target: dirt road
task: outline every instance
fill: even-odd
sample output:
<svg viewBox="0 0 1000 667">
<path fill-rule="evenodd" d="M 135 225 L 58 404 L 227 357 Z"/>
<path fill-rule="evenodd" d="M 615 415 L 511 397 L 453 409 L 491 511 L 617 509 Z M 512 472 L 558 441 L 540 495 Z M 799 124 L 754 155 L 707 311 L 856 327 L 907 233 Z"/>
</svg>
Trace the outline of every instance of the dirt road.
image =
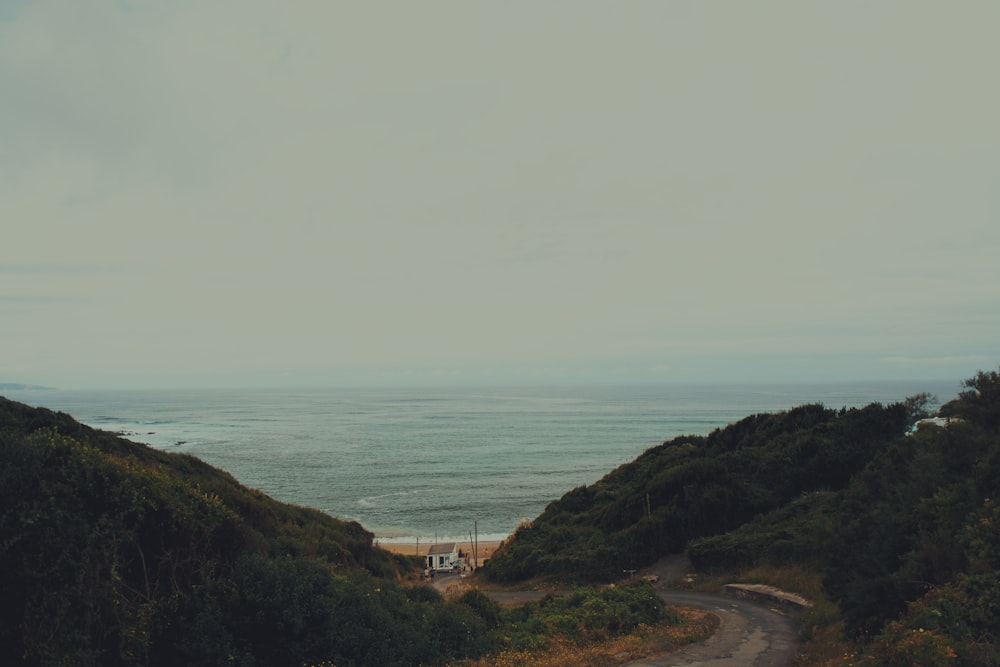
<svg viewBox="0 0 1000 667">
<path fill-rule="evenodd" d="M 691 564 L 681 555 L 664 559 L 640 572 L 640 576 L 653 575 L 659 578 L 655 586 L 663 599 L 669 604 L 684 605 L 709 611 L 720 619 L 720 626 L 714 635 L 707 640 L 676 652 L 649 657 L 629 664 L 633 667 L 784 667 L 790 666 L 799 647 L 799 638 L 792 619 L 785 612 L 766 604 L 742 600 L 724 595 L 674 589 L 670 586 L 683 579 Z"/>
<path fill-rule="evenodd" d="M 739 599 L 726 595 L 675 589 L 671 587 L 684 578 L 690 565 L 683 556 L 673 556 L 639 572 L 637 576 L 655 576 L 659 579 L 654 586 L 667 604 L 688 606 L 709 611 L 720 619 L 719 629 L 708 640 L 687 647 L 679 651 L 645 658 L 627 665 L 634 667 L 789 667 L 801 644 L 792 617 L 776 605 Z M 487 592 L 491 599 L 501 604 L 518 604 L 544 597 L 548 593 L 536 591 L 513 591 L 509 592 Z M 434 585 L 441 590 L 458 583 L 458 576 L 447 575 L 437 577 Z"/>
<path fill-rule="evenodd" d="M 706 641 L 692 645 L 680 651 L 646 658 L 629 664 L 633 667 L 786 667 L 791 664 L 799 645 L 796 631 L 792 619 L 780 611 L 776 611 L 763 604 L 741 600 L 721 595 L 689 591 L 659 590 L 660 594 L 668 604 L 684 605 L 710 611 L 720 619 L 720 626 L 714 635 Z"/>
</svg>

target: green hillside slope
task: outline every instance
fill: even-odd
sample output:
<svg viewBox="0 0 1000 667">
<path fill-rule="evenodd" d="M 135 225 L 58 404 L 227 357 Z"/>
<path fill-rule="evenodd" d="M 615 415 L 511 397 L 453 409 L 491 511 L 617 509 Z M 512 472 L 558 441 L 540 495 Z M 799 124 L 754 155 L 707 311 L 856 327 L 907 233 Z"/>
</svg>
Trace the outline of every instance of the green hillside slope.
<svg viewBox="0 0 1000 667">
<path fill-rule="evenodd" d="M 532 524 L 522 527 L 490 561 L 485 574 L 508 584 L 532 578 L 607 582 L 670 553 L 687 550 L 695 567 L 702 573 L 736 573 L 747 568 L 792 566 L 814 573 L 823 581 L 824 593 L 838 606 L 847 636 L 858 642 L 866 664 L 949 664 L 956 656 L 961 664 L 1000 665 L 1000 574 L 1000 372 L 981 372 L 965 382 L 966 390 L 939 411 L 950 422 L 912 426 L 924 413 L 926 394 L 899 404 L 838 411 L 811 404 L 777 414 L 754 415 L 705 437 L 677 438 L 652 449 L 590 486 L 575 489 L 552 503 Z"/>
<path fill-rule="evenodd" d="M 498 651 L 546 644 L 538 638 L 562 628 L 564 640 L 578 642 L 595 605 L 608 611 L 589 636 L 609 637 L 664 618 L 650 588 L 593 590 L 577 599 L 579 618 L 551 605 L 517 613 L 499 609 L 479 593 L 448 603 L 428 587 L 406 585 L 402 577 L 415 564 L 373 547 L 369 531 L 314 510 L 280 503 L 191 456 L 162 452 L 80 424 L 66 415 L 0 400 L 0 665 L 443 665 Z M 816 582 L 852 647 L 825 664 L 896 665 L 997 665 L 1000 656 L 1000 372 L 980 372 L 939 414 L 948 422 L 913 426 L 927 411 L 925 394 L 897 404 L 837 410 L 810 404 L 776 414 L 753 415 L 704 437 L 677 438 L 652 449 L 592 485 L 571 490 L 518 532 L 488 562 L 484 574 L 505 584 L 538 578 L 597 583 L 622 579 L 623 573 L 685 549 L 699 572 L 731 577 L 748 569 L 805 571 Z"/>
<path fill-rule="evenodd" d="M 458 656 L 479 654 L 488 635 L 483 620 L 467 605 L 446 603 L 430 589 L 397 585 L 397 576 L 411 564 L 372 546 L 372 535 L 356 523 L 340 521 L 315 510 L 280 503 L 239 484 L 230 476 L 190 456 L 165 453 L 83 426 L 66 415 L 0 400 L 0 665 L 193 665 L 197 664 L 296 665 L 329 661 L 341 666 L 439 664 Z"/>
<path fill-rule="evenodd" d="M 690 540 L 731 530 L 762 513 L 773 510 L 812 490 L 841 488 L 873 457 L 906 432 L 909 417 L 903 404 L 838 411 L 810 404 L 782 413 L 751 416 L 705 437 L 681 437 L 649 450 L 634 461 L 618 468 L 593 485 L 575 489 L 553 503 L 529 526 L 520 528 L 505 550 L 491 558 L 487 572 L 495 580 L 509 582 L 540 576 L 606 581 L 620 577 L 623 570 L 642 567 L 669 553 L 682 551 Z"/>
</svg>

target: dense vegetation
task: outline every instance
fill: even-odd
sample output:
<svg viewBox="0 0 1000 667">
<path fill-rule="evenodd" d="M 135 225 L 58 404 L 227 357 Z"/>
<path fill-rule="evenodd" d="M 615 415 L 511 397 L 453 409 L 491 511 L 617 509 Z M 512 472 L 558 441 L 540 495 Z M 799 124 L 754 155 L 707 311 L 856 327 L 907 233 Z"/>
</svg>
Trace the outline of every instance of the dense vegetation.
<svg viewBox="0 0 1000 667">
<path fill-rule="evenodd" d="M 821 574 L 826 594 L 838 605 L 848 636 L 859 642 L 862 659 L 870 664 L 948 664 L 957 657 L 962 665 L 1000 665 L 1000 503 L 1000 372 L 981 372 L 965 382 L 965 390 L 939 410 L 949 423 L 912 425 L 926 414 L 929 396 L 919 395 L 899 404 L 838 411 L 811 404 L 781 413 L 752 416 L 703 438 L 678 438 L 652 449 L 591 486 L 574 489 L 548 507 L 531 525 L 521 528 L 488 565 L 486 574 L 498 581 L 513 582 L 536 577 L 593 581 L 616 579 L 622 571 L 686 549 L 699 572 L 733 572 L 763 564 L 804 568 Z"/>
<path fill-rule="evenodd" d="M 329 660 L 340 666 L 436 664 L 456 656 L 478 655 L 490 647 L 486 621 L 467 604 L 445 603 L 433 589 L 398 585 L 397 576 L 411 564 L 372 546 L 372 535 L 357 524 L 340 521 L 314 510 L 279 503 L 190 456 L 160 452 L 78 424 L 65 415 L 0 399 L 0 652 L 0 665 L 174 665 L 185 664 L 298 665 Z"/>
<path fill-rule="evenodd" d="M 680 621 L 669 614 L 651 587 L 643 583 L 603 590 L 591 589 L 514 609 L 500 608 L 477 590 L 448 603 L 435 590 L 406 578 L 419 563 L 373 547 L 372 535 L 356 523 L 344 522 L 310 509 L 280 503 L 191 456 L 162 452 L 82 425 L 65 415 L 0 399 L 0 665 L 380 665 L 439 665 L 490 654 L 544 650 L 552 640 L 581 645 L 635 632 L 637 628 Z"/>
<path fill-rule="evenodd" d="M 663 601 L 650 584 L 643 580 L 625 585 L 600 589 L 589 587 L 581 588 L 562 596 L 550 594 L 539 601 L 515 606 L 499 607 L 491 602 L 483 592 L 474 589 L 466 593 L 459 601 L 475 609 L 493 630 L 498 633 L 495 645 L 501 653 L 528 655 L 544 651 L 554 645 L 570 643 L 580 646 L 598 644 L 657 624 L 678 625 L 682 623 L 680 616 L 665 607 Z"/>
<path fill-rule="evenodd" d="M 538 576 L 604 581 L 618 579 L 624 570 L 645 566 L 666 554 L 682 551 L 690 540 L 731 530 L 760 514 L 781 507 L 809 490 L 842 488 L 876 451 L 884 449 L 907 431 L 908 413 L 902 404 L 838 411 L 810 404 L 783 413 L 753 415 L 705 437 L 681 437 L 649 450 L 632 462 L 618 468 L 592 486 L 578 487 L 552 503 L 532 524 L 520 528 L 505 550 L 493 556 L 486 571 L 491 578 L 508 583 Z"/>
<path fill-rule="evenodd" d="M 500 608 L 476 590 L 452 602 L 406 578 L 417 562 L 376 549 L 365 528 L 306 508 L 279 503 L 191 456 L 166 453 L 81 425 L 66 415 L 0 400 L 0 665 L 454 665 L 489 654 L 522 656 L 555 642 L 565 646 L 607 640 L 658 623 L 675 622 L 648 584 L 590 589 L 515 609 Z M 923 423 L 931 397 L 922 394 L 897 404 L 839 410 L 810 404 L 776 414 L 753 415 L 708 435 L 677 438 L 650 450 L 588 487 L 573 489 L 516 533 L 488 563 L 484 574 L 505 584 L 543 577 L 590 584 L 610 581 L 668 554 L 685 550 L 704 574 L 788 568 L 814 576 L 855 648 L 845 659 L 867 665 L 1000 665 L 1000 372 L 981 372 L 965 382 L 966 390 L 938 411 L 947 424 Z"/>
</svg>

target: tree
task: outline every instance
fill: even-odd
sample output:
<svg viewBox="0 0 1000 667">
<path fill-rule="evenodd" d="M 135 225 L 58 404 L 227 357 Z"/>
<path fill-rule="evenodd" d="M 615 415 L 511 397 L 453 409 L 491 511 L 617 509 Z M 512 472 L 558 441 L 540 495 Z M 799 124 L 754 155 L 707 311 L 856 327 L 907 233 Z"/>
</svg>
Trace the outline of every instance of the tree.
<svg viewBox="0 0 1000 667">
<path fill-rule="evenodd" d="M 1000 371 L 979 371 L 975 377 L 966 380 L 962 383 L 967 389 L 959 393 L 958 397 L 943 406 L 940 413 L 946 417 L 956 417 L 970 421 L 990 431 L 1000 431 Z"/>
<path fill-rule="evenodd" d="M 903 404 L 906 410 L 908 419 L 908 424 L 913 425 L 918 421 L 932 416 L 932 408 L 939 403 L 939 399 L 935 396 L 927 392 L 922 392 L 905 398 Z"/>
</svg>

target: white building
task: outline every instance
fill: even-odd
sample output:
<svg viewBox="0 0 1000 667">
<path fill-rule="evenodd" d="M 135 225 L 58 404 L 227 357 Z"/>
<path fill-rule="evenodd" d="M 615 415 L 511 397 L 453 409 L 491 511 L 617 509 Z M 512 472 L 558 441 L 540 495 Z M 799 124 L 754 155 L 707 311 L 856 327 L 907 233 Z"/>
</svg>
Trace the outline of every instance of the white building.
<svg viewBox="0 0 1000 667">
<path fill-rule="evenodd" d="M 460 561 L 456 543 L 442 543 L 432 545 L 429 549 L 426 558 L 426 563 L 428 568 L 436 570 L 450 570 L 460 565 Z"/>
</svg>

